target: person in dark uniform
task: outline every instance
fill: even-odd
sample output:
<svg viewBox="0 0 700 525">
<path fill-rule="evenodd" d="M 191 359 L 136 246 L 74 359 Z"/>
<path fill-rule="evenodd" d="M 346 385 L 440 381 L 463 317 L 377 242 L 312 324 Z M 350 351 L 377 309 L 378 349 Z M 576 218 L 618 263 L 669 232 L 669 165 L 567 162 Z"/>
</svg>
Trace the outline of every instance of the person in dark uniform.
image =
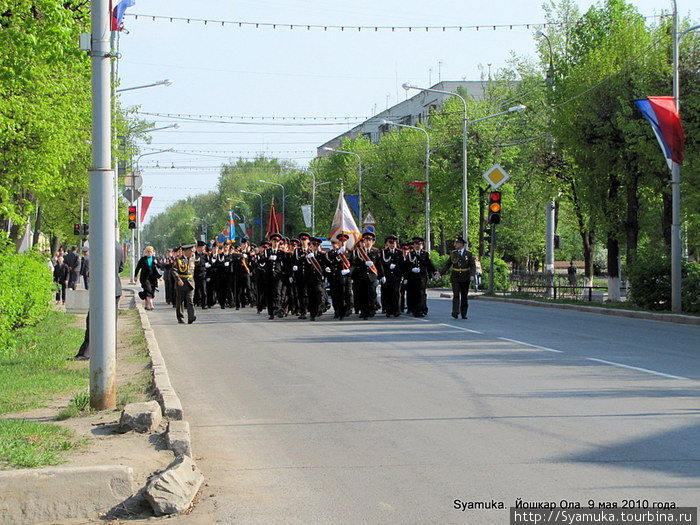
<svg viewBox="0 0 700 525">
<path fill-rule="evenodd" d="M 352 285 L 351 274 L 353 269 L 351 257 L 347 251 L 345 244 L 350 237 L 344 233 L 340 233 L 331 241 L 334 248 L 327 253 L 330 272 L 328 276 L 330 287 L 331 298 L 334 310 L 334 317 L 341 320 L 352 313 L 353 305 Z"/>
<path fill-rule="evenodd" d="M 322 240 L 313 236 L 310 240 L 310 250 L 305 256 L 305 275 L 306 295 L 308 299 L 308 304 L 310 320 L 313 321 L 320 317 L 325 309 L 325 282 L 326 276 L 330 270 L 328 260 L 320 249 Z"/>
<path fill-rule="evenodd" d="M 296 305 L 299 315 L 299 319 L 306 319 L 309 308 L 309 302 L 307 282 L 309 275 L 309 271 L 313 268 L 308 264 L 306 264 L 306 256 L 311 253 L 310 242 L 310 234 L 303 232 L 298 235 L 299 245 L 290 254 L 291 273 L 293 280 L 293 285 L 295 292 Z"/>
<path fill-rule="evenodd" d="M 56 304 L 60 305 L 65 304 L 67 283 L 68 283 L 70 270 L 67 264 L 65 264 L 63 256 L 58 256 L 53 272 L 53 281 L 59 285 L 56 294 Z"/>
<path fill-rule="evenodd" d="M 258 248 L 254 257 L 253 282 L 255 288 L 256 302 L 256 310 L 259 315 L 267 306 L 265 276 L 265 265 L 266 267 L 264 256 L 266 250 L 272 246 L 268 241 L 264 241 Z"/>
<path fill-rule="evenodd" d="M 77 246 L 72 246 L 69 253 L 65 254 L 64 258 L 64 262 L 67 266 L 69 270 L 69 274 L 67 286 L 71 289 L 75 290 L 79 275 L 80 258 L 77 252 Z"/>
<path fill-rule="evenodd" d="M 261 260 L 264 265 L 264 276 L 266 288 L 265 294 L 266 296 L 269 319 L 280 318 L 284 317 L 285 313 L 283 306 L 282 287 L 284 275 L 284 266 L 288 255 L 281 248 L 282 235 L 274 232 L 270 237 L 271 247 L 265 250 Z"/>
<path fill-rule="evenodd" d="M 466 249 L 466 243 L 464 238 L 459 234 L 455 240 L 455 249 L 451 252 L 443 270 L 444 274 L 448 269 L 452 269 L 450 275 L 453 293 L 452 308 L 452 317 L 457 319 L 460 314 L 462 319 L 467 319 L 468 303 L 468 291 L 470 286 L 470 282 L 474 282 L 476 270 L 475 260 L 473 254 Z"/>
<path fill-rule="evenodd" d="M 194 302 L 195 306 L 199 306 L 203 309 L 207 309 L 206 280 L 206 265 L 208 261 L 208 256 L 205 249 L 207 245 L 205 241 L 197 241 L 195 256 L 194 254 L 195 262 L 194 275 L 195 287 Z"/>
<path fill-rule="evenodd" d="M 401 304 L 401 285 L 403 278 L 403 269 L 404 259 L 403 252 L 397 248 L 398 238 L 394 235 L 389 235 L 385 237 L 385 247 L 380 253 L 381 256 L 380 261 L 383 273 L 381 288 L 382 305 L 384 312 L 387 317 L 399 317 L 401 312 L 400 306 Z"/>
<path fill-rule="evenodd" d="M 195 244 L 182 246 L 183 255 L 174 261 L 174 266 L 172 270 L 172 276 L 175 281 L 176 301 L 176 316 L 180 324 L 184 324 L 184 309 L 187 308 L 188 322 L 189 325 L 196 321 L 194 306 L 194 296 L 195 284 L 194 277 L 195 259 L 194 255 L 195 249 Z"/>
<path fill-rule="evenodd" d="M 427 282 L 430 275 L 438 275 L 427 251 L 423 251 L 424 239 L 420 237 L 413 237 L 413 250 L 408 252 L 404 265 L 404 274 L 407 281 L 406 290 L 408 311 L 416 317 L 424 317 L 428 314 L 427 297 Z"/>
<path fill-rule="evenodd" d="M 364 232 L 353 250 L 354 268 L 352 275 L 354 286 L 354 296 L 355 306 L 359 311 L 360 319 L 366 320 L 375 315 L 377 300 L 376 290 L 380 279 L 384 277 L 380 251 L 374 248 L 375 234 L 371 232 Z"/>
<path fill-rule="evenodd" d="M 209 310 L 216 304 L 217 300 L 216 292 L 218 285 L 218 271 L 214 263 L 219 253 L 219 246 L 215 243 L 213 243 L 209 254 L 207 254 L 207 261 L 205 264 L 206 299 L 206 305 Z"/>
<path fill-rule="evenodd" d="M 251 281 L 250 254 L 251 254 L 249 242 L 247 238 L 242 238 L 234 262 L 235 281 L 236 285 L 235 305 L 236 309 L 252 304 Z"/>
<path fill-rule="evenodd" d="M 212 263 L 215 269 L 216 277 L 216 292 L 217 300 L 221 308 L 224 309 L 228 306 L 230 307 L 229 297 L 230 293 L 230 288 L 232 277 L 231 268 L 230 245 L 225 243 L 218 251 L 218 254 L 213 258 Z"/>
</svg>

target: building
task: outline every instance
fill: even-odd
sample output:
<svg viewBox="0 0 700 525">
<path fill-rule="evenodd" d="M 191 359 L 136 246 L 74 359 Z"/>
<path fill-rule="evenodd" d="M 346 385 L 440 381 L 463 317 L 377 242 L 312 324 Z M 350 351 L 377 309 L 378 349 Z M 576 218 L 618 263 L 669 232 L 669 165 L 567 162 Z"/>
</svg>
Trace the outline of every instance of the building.
<svg viewBox="0 0 700 525">
<path fill-rule="evenodd" d="M 333 138 L 317 148 L 317 156 L 322 157 L 331 154 L 324 147 L 339 148 L 344 139 L 352 139 L 362 136 L 366 137 L 373 143 L 379 142 L 381 136 L 390 131 L 390 126 L 382 122 L 386 120 L 401 124 L 417 126 L 426 121 L 432 111 L 440 110 L 446 99 L 454 97 L 440 93 L 417 91 L 415 95 L 381 112 L 344 133 Z M 460 87 L 466 93 L 467 97 L 479 100 L 484 98 L 489 84 L 488 80 L 481 81 L 441 81 L 429 89 L 451 92 L 456 92 Z"/>
</svg>

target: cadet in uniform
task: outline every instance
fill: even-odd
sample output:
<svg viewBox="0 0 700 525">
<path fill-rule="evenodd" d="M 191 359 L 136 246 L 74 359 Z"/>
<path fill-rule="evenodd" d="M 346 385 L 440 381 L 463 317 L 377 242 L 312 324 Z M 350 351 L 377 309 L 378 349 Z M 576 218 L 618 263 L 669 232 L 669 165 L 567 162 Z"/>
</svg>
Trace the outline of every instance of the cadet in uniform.
<svg viewBox="0 0 700 525">
<path fill-rule="evenodd" d="M 473 254 L 465 248 L 466 242 L 462 236 L 458 235 L 455 240 L 455 249 L 450 254 L 443 271 L 444 274 L 451 267 L 451 281 L 453 294 L 452 307 L 452 317 L 457 319 L 460 314 L 462 319 L 467 319 L 468 303 L 468 293 L 470 282 L 474 281 L 476 269 L 475 260 Z"/>
<path fill-rule="evenodd" d="M 197 242 L 196 252 L 194 256 L 195 260 L 194 278 L 195 284 L 194 304 L 205 310 L 207 307 L 206 284 L 206 265 L 208 262 L 208 257 L 205 251 L 206 243 L 201 240 Z"/>
<path fill-rule="evenodd" d="M 408 311 L 416 317 L 424 317 L 428 312 L 426 287 L 428 279 L 430 275 L 438 275 L 427 251 L 423 251 L 424 239 L 420 237 L 413 237 L 414 249 L 407 253 L 404 268 L 404 274 L 407 281 L 406 290 Z"/>
<path fill-rule="evenodd" d="M 332 241 L 333 249 L 327 253 L 328 260 L 330 271 L 328 277 L 330 286 L 331 298 L 335 314 L 333 318 L 342 319 L 352 313 L 353 303 L 351 273 L 353 269 L 351 259 L 344 245 L 349 238 L 348 234 L 340 233 Z"/>
<path fill-rule="evenodd" d="M 321 316 L 325 308 L 325 277 L 330 271 L 328 260 L 325 255 L 320 249 L 322 243 L 321 239 L 314 237 L 310 239 L 311 249 L 305 256 L 305 275 L 306 293 L 308 300 L 309 313 L 311 321 L 315 321 L 317 317 Z"/>
<path fill-rule="evenodd" d="M 354 296 L 355 306 L 359 311 L 360 320 L 375 316 L 377 298 L 376 289 L 378 282 L 383 276 L 383 270 L 380 263 L 381 257 L 379 250 L 373 248 L 375 238 L 375 234 L 370 232 L 365 232 L 356 245 L 354 251 L 354 269 L 352 274 L 354 286 Z"/>
<path fill-rule="evenodd" d="M 312 268 L 309 264 L 305 264 L 307 255 L 311 252 L 309 246 L 310 234 L 303 232 L 298 235 L 299 245 L 290 254 L 291 274 L 293 281 L 293 287 L 295 291 L 296 305 L 299 315 L 299 319 L 307 319 L 306 315 L 309 308 L 309 298 L 307 292 L 307 275 Z"/>
<path fill-rule="evenodd" d="M 282 294 L 282 288 L 284 273 L 284 267 L 287 255 L 281 248 L 282 235 L 275 233 L 270 236 L 271 247 L 265 250 L 261 259 L 261 262 L 264 266 L 265 293 L 267 300 L 268 315 L 270 320 L 274 319 L 275 317 L 282 318 L 285 314 L 282 303 L 283 299 Z"/>
<path fill-rule="evenodd" d="M 403 277 L 403 271 L 404 257 L 402 252 L 397 248 L 398 238 L 394 235 L 389 235 L 385 237 L 385 247 L 381 252 L 381 256 L 380 263 L 382 268 L 383 274 L 381 289 L 382 305 L 384 312 L 387 317 L 399 317 L 401 312 L 401 299 L 400 295 Z"/>
<path fill-rule="evenodd" d="M 175 260 L 172 272 L 172 277 L 175 281 L 176 301 L 176 315 L 179 323 L 184 324 L 184 307 L 187 307 L 188 320 L 188 324 L 192 324 L 196 319 L 193 301 L 195 286 L 194 275 L 195 261 L 194 252 L 195 244 L 182 246 L 183 255 Z"/>
</svg>

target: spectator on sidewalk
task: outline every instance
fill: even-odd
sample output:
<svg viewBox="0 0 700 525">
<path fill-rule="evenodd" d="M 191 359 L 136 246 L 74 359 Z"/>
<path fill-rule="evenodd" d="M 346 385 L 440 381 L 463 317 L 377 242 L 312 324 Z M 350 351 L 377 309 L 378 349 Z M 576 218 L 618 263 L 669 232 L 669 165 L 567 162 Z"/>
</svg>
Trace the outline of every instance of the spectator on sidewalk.
<svg viewBox="0 0 700 525">
<path fill-rule="evenodd" d="M 157 290 L 158 280 L 161 275 L 159 271 L 154 249 L 153 246 L 147 246 L 144 250 L 144 255 L 139 260 L 136 266 L 135 271 L 134 278 L 138 277 L 143 291 L 138 293 L 139 297 L 145 301 L 145 310 L 154 310 L 153 300 Z"/>
<path fill-rule="evenodd" d="M 570 286 L 576 286 L 576 271 L 577 271 L 573 261 L 570 261 L 570 265 L 567 269 L 568 279 Z"/>
<path fill-rule="evenodd" d="M 77 246 L 72 246 L 70 252 L 64 256 L 64 263 L 69 267 L 68 287 L 75 290 L 78 279 L 79 270 L 80 262 L 80 258 L 77 252 Z"/>
<path fill-rule="evenodd" d="M 89 258 L 89 249 L 86 243 L 86 245 L 82 247 L 83 255 L 81 262 L 79 275 L 83 277 L 83 279 L 85 290 L 89 290 L 89 275 L 90 271 Z"/>
<path fill-rule="evenodd" d="M 56 295 L 56 302 L 59 306 L 65 303 L 66 291 L 69 275 L 69 267 L 65 264 L 62 256 L 59 256 L 53 271 L 53 281 L 59 285 Z"/>
</svg>

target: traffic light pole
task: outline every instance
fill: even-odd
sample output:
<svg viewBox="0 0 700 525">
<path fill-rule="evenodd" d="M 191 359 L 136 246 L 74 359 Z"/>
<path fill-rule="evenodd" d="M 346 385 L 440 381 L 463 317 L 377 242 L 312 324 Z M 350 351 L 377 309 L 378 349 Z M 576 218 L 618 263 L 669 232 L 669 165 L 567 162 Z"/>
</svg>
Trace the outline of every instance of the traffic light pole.
<svg viewBox="0 0 700 525">
<path fill-rule="evenodd" d="M 110 46 L 110 0 L 91 0 L 91 46 L 92 136 L 92 165 L 89 172 L 89 188 L 91 247 L 91 279 L 89 291 L 90 399 L 90 406 L 98 410 L 113 409 L 116 405 L 116 385 L 115 381 L 116 363 L 116 252 L 114 193 L 114 172 L 111 165 L 111 110 L 110 63 L 112 56 Z"/>
<path fill-rule="evenodd" d="M 495 258 L 496 236 L 496 224 L 491 224 L 491 234 L 490 257 L 489 285 L 488 293 L 493 294 L 494 292 L 494 264 Z"/>
</svg>

